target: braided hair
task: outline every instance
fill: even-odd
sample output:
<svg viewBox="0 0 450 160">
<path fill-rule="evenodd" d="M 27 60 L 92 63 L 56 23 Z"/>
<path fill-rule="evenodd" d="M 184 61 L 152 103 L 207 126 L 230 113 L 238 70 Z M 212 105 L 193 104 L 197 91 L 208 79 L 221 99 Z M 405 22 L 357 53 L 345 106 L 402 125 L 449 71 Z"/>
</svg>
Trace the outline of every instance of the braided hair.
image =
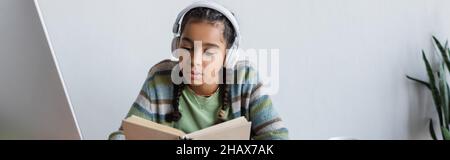
<svg viewBox="0 0 450 160">
<path fill-rule="evenodd" d="M 181 24 L 181 31 L 184 31 L 185 26 L 189 20 L 194 20 L 210 22 L 219 22 L 223 23 L 224 27 L 223 36 L 227 43 L 227 50 L 231 47 L 234 42 L 236 34 L 235 30 L 231 23 L 226 17 L 226 16 L 216 10 L 204 7 L 200 7 L 189 10 L 185 15 Z M 226 121 L 226 111 L 231 104 L 231 101 L 229 93 L 230 88 L 226 81 L 226 68 L 223 68 L 222 71 L 223 76 L 222 77 L 222 82 L 219 86 L 220 95 L 222 95 L 221 102 L 222 105 L 217 114 L 218 118 L 216 123 L 220 123 Z M 181 84 L 173 84 L 174 87 L 173 92 L 173 98 L 172 103 L 173 111 L 166 116 L 166 121 L 171 122 L 176 122 L 180 120 L 182 115 L 179 110 L 179 100 L 182 92 L 186 85 L 182 82 Z M 180 71 L 180 77 L 182 77 L 182 71 Z"/>
</svg>

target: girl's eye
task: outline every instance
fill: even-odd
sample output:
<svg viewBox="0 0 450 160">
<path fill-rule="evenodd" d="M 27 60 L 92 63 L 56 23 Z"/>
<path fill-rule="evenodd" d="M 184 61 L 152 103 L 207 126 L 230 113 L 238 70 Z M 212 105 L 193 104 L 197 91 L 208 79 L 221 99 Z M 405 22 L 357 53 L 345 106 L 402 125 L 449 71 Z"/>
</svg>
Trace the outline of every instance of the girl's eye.
<svg viewBox="0 0 450 160">
<path fill-rule="evenodd" d="M 204 54 L 206 56 L 215 56 L 216 54 L 216 53 L 220 52 L 218 50 L 214 49 L 207 49 Z"/>
<path fill-rule="evenodd" d="M 187 49 L 185 50 L 191 51 L 191 48 L 187 47 L 180 47 L 183 49 Z"/>
<path fill-rule="evenodd" d="M 216 53 L 211 52 L 207 52 L 209 51 L 205 52 L 205 55 L 208 56 L 212 56 Z"/>
</svg>

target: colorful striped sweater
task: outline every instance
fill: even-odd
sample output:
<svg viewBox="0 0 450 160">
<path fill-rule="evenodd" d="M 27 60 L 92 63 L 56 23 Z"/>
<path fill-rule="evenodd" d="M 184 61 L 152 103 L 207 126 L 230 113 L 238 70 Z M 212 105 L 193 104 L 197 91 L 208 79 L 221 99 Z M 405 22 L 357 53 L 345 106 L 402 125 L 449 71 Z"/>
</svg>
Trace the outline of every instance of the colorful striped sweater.
<svg viewBox="0 0 450 160">
<path fill-rule="evenodd" d="M 252 122 L 251 139 L 260 140 L 269 140 L 288 139 L 288 130 L 285 128 L 279 115 L 275 110 L 269 95 L 263 93 L 263 86 L 258 77 L 257 72 L 248 61 L 239 61 L 236 65 L 234 70 L 227 71 L 227 77 L 234 75 L 235 84 L 229 85 L 231 100 L 231 109 L 234 118 L 244 115 L 246 119 Z M 128 113 L 126 117 L 133 115 L 138 116 L 165 125 L 173 127 L 176 122 L 167 122 L 164 117 L 172 112 L 173 86 L 171 75 L 172 69 L 179 63 L 175 61 L 164 60 L 151 68 L 143 86 L 139 94 Z M 118 131 L 114 132 L 109 135 L 109 139 L 114 140 L 124 139 L 123 131 L 120 126 Z"/>
</svg>

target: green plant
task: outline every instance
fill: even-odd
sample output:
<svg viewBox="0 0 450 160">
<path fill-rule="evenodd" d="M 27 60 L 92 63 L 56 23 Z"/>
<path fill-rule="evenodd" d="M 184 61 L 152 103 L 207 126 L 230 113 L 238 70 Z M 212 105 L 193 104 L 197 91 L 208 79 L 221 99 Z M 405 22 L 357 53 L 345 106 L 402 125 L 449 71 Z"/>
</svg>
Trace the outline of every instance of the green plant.
<svg viewBox="0 0 450 160">
<path fill-rule="evenodd" d="M 449 128 L 450 118 L 450 111 L 449 113 L 450 105 L 450 88 L 446 78 L 450 70 L 450 61 L 449 56 L 450 51 L 447 40 L 444 46 L 434 35 L 433 37 L 433 41 L 442 59 L 439 65 L 439 69 L 434 70 L 431 66 L 426 56 L 424 51 L 422 49 L 422 57 L 425 64 L 426 69 L 429 80 L 428 82 L 411 77 L 407 75 L 407 78 L 414 81 L 427 87 L 431 92 L 435 107 L 437 111 L 440 128 L 441 133 L 444 140 L 450 140 L 450 132 Z M 429 124 L 429 131 L 433 139 L 437 141 L 437 137 L 434 128 L 432 119 L 430 119 Z"/>
</svg>

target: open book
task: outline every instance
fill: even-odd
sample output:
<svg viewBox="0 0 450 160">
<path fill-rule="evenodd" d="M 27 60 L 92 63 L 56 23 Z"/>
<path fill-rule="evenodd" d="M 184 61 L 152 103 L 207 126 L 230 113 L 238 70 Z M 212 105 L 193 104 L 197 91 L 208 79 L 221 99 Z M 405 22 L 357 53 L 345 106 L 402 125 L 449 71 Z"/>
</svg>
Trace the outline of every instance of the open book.
<svg viewBox="0 0 450 160">
<path fill-rule="evenodd" d="M 250 136 L 251 122 L 249 122 L 243 117 L 236 118 L 204 129 L 187 134 L 180 130 L 167 126 L 163 125 L 141 118 L 137 116 L 131 116 L 125 119 L 122 124 L 125 137 L 128 140 L 177 140 L 182 139 L 205 140 L 249 140 Z"/>
</svg>

